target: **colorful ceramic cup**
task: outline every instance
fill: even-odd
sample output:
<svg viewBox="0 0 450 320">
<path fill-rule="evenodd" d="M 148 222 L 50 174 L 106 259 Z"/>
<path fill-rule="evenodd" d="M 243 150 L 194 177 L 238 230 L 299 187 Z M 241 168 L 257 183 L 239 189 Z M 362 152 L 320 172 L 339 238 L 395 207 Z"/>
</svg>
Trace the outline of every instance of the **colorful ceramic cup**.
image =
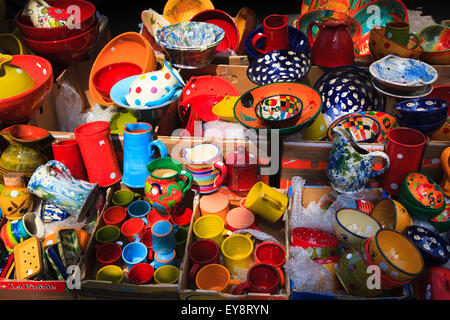
<svg viewBox="0 0 450 320">
<path fill-rule="evenodd" d="M 58 161 L 64 164 L 68 168 L 75 178 L 83 180 L 87 180 L 87 176 L 82 157 L 78 146 L 78 142 L 74 139 L 66 140 L 52 143 L 52 147 L 54 160 Z"/>
<path fill-rule="evenodd" d="M 134 266 L 129 270 L 128 275 L 128 279 L 131 283 L 139 285 L 144 284 L 146 284 L 151 283 L 150 282 L 153 277 L 155 269 L 150 264 L 146 263 L 139 263 Z"/>
<path fill-rule="evenodd" d="M 227 293 L 231 293 L 233 286 L 242 284 L 242 282 L 235 279 L 231 279 L 228 269 L 223 266 L 219 264 L 209 264 L 202 267 L 198 272 L 196 276 L 195 282 L 198 289 L 203 290 L 207 290 Z"/>
<path fill-rule="evenodd" d="M 162 254 L 168 254 L 175 250 L 177 245 L 175 234 L 178 230 L 178 225 L 172 225 L 172 223 L 164 220 L 160 220 L 153 224 L 151 228 L 152 234 L 152 245 L 153 251 Z"/>
<path fill-rule="evenodd" d="M 29 212 L 24 215 L 22 219 L 22 223 L 20 226 L 22 231 L 22 227 L 29 237 L 36 237 L 39 239 L 43 238 L 45 234 L 45 226 L 43 222 L 39 216 L 34 212 Z"/>
<path fill-rule="evenodd" d="M 393 21 L 395 22 L 386 23 L 385 32 L 385 37 L 405 47 L 407 46 L 410 38 L 413 37 L 416 39 L 415 44 L 411 49 L 417 48 L 420 43 L 419 37 L 415 34 L 410 32 L 410 27 L 409 23 L 402 21 Z"/>
<path fill-rule="evenodd" d="M 283 15 L 274 14 L 266 17 L 263 22 L 263 33 L 257 34 L 252 40 L 252 45 L 260 54 L 264 54 L 273 51 L 278 50 L 289 49 L 288 21 L 287 16 Z M 264 39 L 264 50 L 258 49 L 257 43 L 259 39 Z"/>
<path fill-rule="evenodd" d="M 170 265 L 178 267 L 178 263 L 175 249 L 171 252 L 167 253 L 155 252 L 154 257 L 154 259 L 150 264 L 156 269 L 166 265 Z"/>
<path fill-rule="evenodd" d="M 179 268 L 171 265 L 167 265 L 161 267 L 156 270 L 153 277 L 156 283 L 159 284 L 174 284 L 178 282 L 180 274 L 180 272 Z"/>
<path fill-rule="evenodd" d="M 114 193 L 111 200 L 114 206 L 128 207 L 129 204 L 134 201 L 137 200 L 141 199 L 141 197 L 139 194 L 127 189 L 123 189 L 115 192 Z"/>
<path fill-rule="evenodd" d="M 95 236 L 96 241 L 101 244 L 105 243 L 114 242 L 118 240 L 120 236 L 120 229 L 116 226 L 112 225 L 108 225 L 100 228 L 96 231 Z"/>
<path fill-rule="evenodd" d="M 116 265 L 120 266 L 120 260 L 122 253 L 122 249 L 120 245 L 116 243 L 112 242 L 108 243 L 105 243 L 101 245 L 97 248 L 96 255 L 97 260 L 100 264 L 102 267 L 108 265 Z"/>
<path fill-rule="evenodd" d="M 271 265 L 267 264 L 258 264 L 253 266 L 248 270 L 247 277 L 247 282 L 241 285 L 239 285 L 233 289 L 233 294 L 238 295 L 246 292 L 253 293 L 272 294 L 276 294 L 280 287 L 280 280 L 279 273 L 276 268 Z"/>
<path fill-rule="evenodd" d="M 125 220 L 127 216 L 127 212 L 126 209 L 120 206 L 114 206 L 107 208 L 103 213 L 103 214 L 102 218 L 106 226 L 107 225 L 114 225 L 120 228 Z"/>
<path fill-rule="evenodd" d="M 145 230 L 145 224 L 143 220 L 139 218 L 133 218 L 126 220 L 122 225 L 120 231 L 125 238 L 128 243 L 133 243 L 131 242 L 139 241 L 142 237 L 142 235 Z"/>
<path fill-rule="evenodd" d="M 234 231 L 242 229 L 252 228 L 256 228 L 255 219 L 255 215 L 249 210 L 244 207 L 237 207 L 232 209 L 227 213 L 225 221 L 226 221 L 226 226 L 230 231 Z"/>
<path fill-rule="evenodd" d="M 247 193 L 251 188 L 255 184 L 259 181 L 259 168 L 257 158 L 254 154 L 250 154 L 249 152 L 245 150 L 245 146 L 238 146 L 237 150 L 226 157 L 227 175 L 227 185 L 230 190 L 234 192 L 241 193 Z"/>
<path fill-rule="evenodd" d="M 133 218 L 133 217 L 142 219 L 146 225 L 148 223 L 147 219 L 147 215 L 148 215 L 152 208 L 149 202 L 148 202 L 144 200 L 136 200 L 129 204 L 128 208 L 127 209 L 128 215 Z"/>
<path fill-rule="evenodd" d="M 214 193 L 209 195 L 203 195 L 200 199 L 199 205 L 202 216 L 213 214 L 219 216 L 226 223 L 226 216 L 229 210 L 229 199 L 225 194 L 221 193 Z"/>
<path fill-rule="evenodd" d="M 194 242 L 191 246 L 189 250 L 189 258 L 191 266 L 189 276 L 192 281 L 195 277 L 199 269 L 206 265 L 211 264 L 220 264 L 219 248 L 216 242 L 208 239 L 202 239 Z"/>
<path fill-rule="evenodd" d="M 197 239 L 209 239 L 215 242 L 220 247 L 226 235 L 230 235 L 232 234 L 229 230 L 225 229 L 224 221 L 219 217 L 214 215 L 208 215 L 199 218 L 195 221 L 193 227 L 193 231 Z"/>
<path fill-rule="evenodd" d="M 234 276 L 238 274 L 243 270 L 248 270 L 252 262 L 252 255 L 254 247 L 253 242 L 251 234 L 233 234 L 225 239 L 222 243 L 221 249 L 223 256 L 223 262 L 226 267 L 230 272 Z"/>
<path fill-rule="evenodd" d="M 143 233 L 142 235 L 141 242 L 146 246 L 149 251 L 149 253 L 153 250 L 152 247 L 152 233 L 151 228 L 147 228 Z"/>
<path fill-rule="evenodd" d="M 128 244 L 123 248 L 122 253 L 122 258 L 126 265 L 129 271 L 135 264 L 142 263 L 147 261 L 148 250 L 146 246 L 143 244 L 139 242 L 133 242 Z"/>
<path fill-rule="evenodd" d="M 123 270 L 119 267 L 115 265 L 107 265 L 99 270 L 96 275 L 96 280 L 102 281 L 106 281 L 114 283 L 121 283 L 123 279 Z"/>
<path fill-rule="evenodd" d="M 252 188 L 249 192 L 245 201 L 245 207 L 270 222 L 273 223 L 279 220 L 285 212 L 288 205 L 288 197 L 282 193 L 271 187 L 267 185 L 262 182 L 257 182 Z"/>
<path fill-rule="evenodd" d="M 255 260 L 255 264 L 259 264 L 263 263 L 271 265 L 275 267 L 278 271 L 280 275 L 280 282 L 283 286 L 284 282 L 284 271 L 281 269 L 286 261 L 286 252 L 284 248 L 280 244 L 272 242 L 263 242 L 256 246 L 254 254 Z"/>
<path fill-rule="evenodd" d="M 388 229 L 395 230 L 403 234 L 406 228 L 413 225 L 413 221 L 405 207 L 400 203 L 394 200 L 386 198 L 377 203 L 371 215 L 374 218 L 380 223 L 383 229 Z"/>
<path fill-rule="evenodd" d="M 170 221 L 172 216 L 173 215 L 163 215 L 158 212 L 155 208 L 151 208 L 153 209 L 148 213 L 147 218 L 147 226 L 151 226 L 150 227 L 156 222 L 161 220 Z"/>
</svg>

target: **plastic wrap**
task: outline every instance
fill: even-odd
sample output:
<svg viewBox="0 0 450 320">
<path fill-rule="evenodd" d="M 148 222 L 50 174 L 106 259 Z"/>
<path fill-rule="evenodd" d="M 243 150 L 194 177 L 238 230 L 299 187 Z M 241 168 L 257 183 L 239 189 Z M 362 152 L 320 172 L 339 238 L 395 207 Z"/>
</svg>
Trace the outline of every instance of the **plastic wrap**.
<svg viewBox="0 0 450 320">
<path fill-rule="evenodd" d="M 234 231 L 233 234 L 253 234 L 251 235 L 262 242 L 273 242 L 279 244 L 280 244 L 278 240 L 277 240 L 272 236 L 262 231 L 257 230 L 253 229 L 242 229 Z"/>
<path fill-rule="evenodd" d="M 245 133 L 246 129 L 241 125 L 239 123 L 222 121 L 219 120 L 207 122 L 203 124 L 203 128 L 204 134 L 202 135 L 206 138 L 213 138 L 234 139 L 241 139 L 245 137 Z"/>
</svg>

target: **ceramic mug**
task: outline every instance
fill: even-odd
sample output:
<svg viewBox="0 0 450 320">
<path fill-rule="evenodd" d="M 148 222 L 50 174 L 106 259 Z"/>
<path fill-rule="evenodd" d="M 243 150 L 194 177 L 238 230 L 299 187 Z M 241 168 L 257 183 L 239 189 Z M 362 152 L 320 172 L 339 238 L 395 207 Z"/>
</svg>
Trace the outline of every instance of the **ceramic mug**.
<svg viewBox="0 0 450 320">
<path fill-rule="evenodd" d="M 151 228 L 152 234 L 152 245 L 153 251 L 162 254 L 168 254 L 175 250 L 177 245 L 175 234 L 178 230 L 178 225 L 172 225 L 172 223 L 164 220 L 160 220 L 153 224 Z"/>
<path fill-rule="evenodd" d="M 274 266 L 278 271 L 280 275 L 280 283 L 284 285 L 284 273 L 282 269 L 283 266 L 286 261 L 286 252 L 284 248 L 280 245 L 276 243 L 272 242 L 261 242 L 255 249 L 254 255 L 255 259 L 255 264 L 260 264 L 265 263 Z"/>
<path fill-rule="evenodd" d="M 233 294 L 237 295 L 241 294 L 245 292 L 255 293 L 272 294 L 276 294 L 280 286 L 280 278 L 279 273 L 276 268 L 271 265 L 267 264 L 257 264 L 250 268 L 247 274 L 247 282 L 244 283 L 234 288 Z"/>
<path fill-rule="evenodd" d="M 258 33 L 252 40 L 252 45 L 255 49 L 255 50 L 261 54 L 265 54 L 272 51 L 278 50 L 289 49 L 288 21 L 287 15 L 282 15 L 274 14 L 266 17 L 263 22 L 263 33 Z M 257 43 L 259 39 L 264 39 L 264 49 L 262 50 L 257 47 Z"/>
<path fill-rule="evenodd" d="M 120 229 L 116 226 L 112 225 L 108 225 L 100 228 L 95 232 L 95 238 L 97 242 L 101 244 L 105 243 L 114 242 L 118 240 L 120 236 Z"/>
<path fill-rule="evenodd" d="M 150 282 L 153 277 L 155 269 L 150 264 L 146 263 L 139 263 L 134 266 L 129 270 L 128 275 L 128 279 L 131 283 L 139 285 L 144 284 L 146 284 L 151 283 Z"/>
<path fill-rule="evenodd" d="M 179 279 L 180 271 L 178 267 L 171 265 L 164 265 L 166 266 L 162 266 L 156 270 L 153 277 L 156 283 L 159 284 L 173 284 L 177 283 Z"/>
<path fill-rule="evenodd" d="M 130 190 L 126 189 L 122 189 L 115 192 L 114 193 L 111 200 L 114 205 L 115 206 L 128 207 L 129 204 L 134 201 L 137 200 L 141 199 L 141 195 Z"/>
<path fill-rule="evenodd" d="M 405 47 L 407 46 L 410 38 L 413 37 L 416 39 L 416 45 L 409 49 L 413 50 L 418 47 L 420 43 L 419 37 L 415 33 L 410 33 L 410 27 L 409 23 L 402 21 L 393 21 L 395 22 L 386 23 L 385 32 L 385 37 Z"/>
<path fill-rule="evenodd" d="M 125 237 L 127 242 L 129 243 L 137 241 L 140 241 L 145 230 L 145 224 L 143 220 L 139 218 L 134 217 L 125 221 L 122 225 L 120 230 L 121 234 Z"/>
<path fill-rule="evenodd" d="M 212 214 L 219 216 L 225 223 L 226 216 L 229 210 L 229 199 L 225 194 L 221 193 L 214 193 L 209 195 L 204 195 L 200 198 L 199 205 L 202 216 Z"/>
<path fill-rule="evenodd" d="M 209 239 L 215 242 L 220 247 L 226 235 L 232 235 L 231 231 L 226 229 L 223 220 L 219 217 L 215 215 L 206 215 L 208 216 L 203 216 L 197 219 L 194 223 L 193 227 L 193 231 L 197 239 Z"/>
<path fill-rule="evenodd" d="M 102 218 L 106 226 L 107 225 L 114 225 L 120 228 L 125 220 L 127 216 L 127 211 L 124 207 L 118 206 L 114 206 L 107 208 L 103 213 Z"/>
<path fill-rule="evenodd" d="M 40 217 L 33 212 L 28 212 L 30 213 L 25 214 L 22 219 L 22 225 L 25 232 L 27 233 L 29 237 L 36 237 L 39 239 L 43 238 L 45 234 L 45 227 L 43 222 Z"/>
<path fill-rule="evenodd" d="M 252 255 L 254 247 L 253 242 L 251 234 L 244 235 L 242 234 L 233 234 L 225 239 L 222 243 L 221 248 L 223 256 L 223 260 L 224 264 L 231 274 L 235 276 L 239 273 L 240 270 L 248 270 L 252 262 Z"/>
<path fill-rule="evenodd" d="M 122 258 L 126 265 L 129 271 L 133 266 L 134 266 L 139 263 L 145 263 L 147 260 L 148 251 L 147 247 L 143 244 L 139 242 L 133 242 L 128 244 L 123 248 L 122 253 Z"/>
<path fill-rule="evenodd" d="M 96 275 L 96 280 L 103 281 L 108 281 L 114 283 L 121 283 L 123 279 L 123 270 L 119 267 L 115 265 L 107 265 L 99 270 Z"/>
<path fill-rule="evenodd" d="M 231 293 L 232 286 L 239 285 L 243 283 L 235 279 L 231 279 L 228 269 L 223 266 L 219 264 L 208 264 L 201 268 L 198 272 L 196 276 L 195 282 L 198 289 L 203 290 L 207 290 L 227 293 Z"/>
<path fill-rule="evenodd" d="M 201 239 L 194 242 L 191 246 L 189 250 L 189 257 L 191 268 L 189 272 L 189 276 L 191 280 L 194 280 L 195 276 L 201 267 L 210 264 L 220 264 L 219 249 L 217 243 L 211 240 L 207 239 Z"/>
<path fill-rule="evenodd" d="M 127 211 L 128 215 L 132 218 L 134 217 L 142 219 L 146 225 L 148 223 L 147 218 L 146 218 L 152 208 L 149 202 L 148 202 L 144 200 L 136 200 L 129 204 Z"/>
<path fill-rule="evenodd" d="M 96 256 L 97 260 L 100 264 L 102 267 L 108 265 L 116 265 L 120 266 L 120 260 L 122 253 L 122 249 L 120 245 L 116 243 L 112 242 L 108 242 L 110 243 L 105 243 L 99 246 L 96 251 Z"/>
<path fill-rule="evenodd" d="M 83 180 L 87 180 L 87 176 L 83 161 L 78 145 L 77 141 L 74 139 L 55 142 L 53 142 L 52 147 L 54 158 L 54 160 L 58 161 L 64 164 L 71 172 L 75 178 Z"/>
<path fill-rule="evenodd" d="M 147 225 L 151 227 L 152 225 L 158 221 L 163 220 L 167 221 L 171 221 L 171 219 L 172 215 L 165 215 L 159 214 L 159 213 L 155 208 L 151 208 L 153 209 L 148 213 L 147 218 Z M 174 224 L 176 224 L 175 222 Z"/>
<path fill-rule="evenodd" d="M 184 257 L 185 249 L 186 244 L 188 236 L 188 228 L 179 226 L 178 230 L 175 234 L 175 236 L 177 243 L 176 249 L 175 249 L 177 257 L 178 258 L 182 259 Z"/>
<path fill-rule="evenodd" d="M 255 215 L 249 210 L 243 206 L 242 206 L 231 209 L 226 216 L 226 227 L 231 231 L 235 231 L 241 229 L 245 229 L 249 228 L 254 229 L 256 228 L 255 219 Z"/>
<path fill-rule="evenodd" d="M 277 221 L 281 218 L 285 211 L 287 207 L 288 203 L 288 197 L 275 189 L 267 185 L 262 182 L 257 182 L 252 188 L 249 192 L 245 201 L 245 207 L 251 211 L 257 214 L 269 222 L 273 223 Z"/>
<path fill-rule="evenodd" d="M 176 256 L 176 251 L 174 250 L 171 252 L 167 253 L 155 252 L 154 259 L 150 264 L 156 269 L 166 265 L 170 265 L 178 267 L 178 262 Z"/>
</svg>

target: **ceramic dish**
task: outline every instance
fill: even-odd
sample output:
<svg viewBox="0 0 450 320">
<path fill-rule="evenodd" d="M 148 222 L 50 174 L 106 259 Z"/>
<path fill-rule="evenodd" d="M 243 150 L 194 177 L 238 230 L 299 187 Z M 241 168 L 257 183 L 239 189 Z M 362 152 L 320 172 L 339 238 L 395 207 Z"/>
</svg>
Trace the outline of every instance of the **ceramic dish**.
<svg viewBox="0 0 450 320">
<path fill-rule="evenodd" d="M 446 119 L 444 119 L 435 123 L 428 124 L 424 125 L 413 124 L 406 122 L 404 122 L 399 119 L 398 120 L 399 126 L 411 128 L 417 130 L 421 132 L 425 135 L 427 136 L 432 134 L 437 131 L 446 123 Z"/>
<path fill-rule="evenodd" d="M 413 222 L 408 212 L 404 206 L 400 203 L 392 199 L 386 198 L 377 203 L 372 212 L 371 216 L 377 220 L 381 225 L 383 229 L 396 230 L 402 234 L 407 227 L 412 226 Z"/>
<path fill-rule="evenodd" d="M 255 113 L 257 117 L 263 125 L 266 125 L 270 128 L 280 128 L 289 127 L 295 124 L 301 115 L 303 108 L 303 104 L 300 98 L 289 95 L 276 95 L 274 96 L 268 97 L 258 103 L 255 107 Z"/>
<path fill-rule="evenodd" d="M 423 220 L 429 220 L 434 218 L 442 212 L 439 210 L 435 211 L 437 210 L 428 209 L 411 204 L 409 201 L 405 200 L 404 196 L 401 193 L 398 198 L 398 200 L 407 210 L 414 219 Z"/>
<path fill-rule="evenodd" d="M 423 257 L 428 264 L 433 265 L 437 265 L 445 264 L 449 260 L 450 256 L 450 244 L 447 240 L 443 238 L 438 234 L 424 227 L 418 226 L 411 226 L 406 229 L 405 234 L 414 244 L 420 251 Z"/>
<path fill-rule="evenodd" d="M 433 85 L 429 85 L 410 92 L 401 92 L 392 90 L 392 88 L 386 86 L 379 82 L 375 79 L 373 79 L 372 82 L 374 88 L 381 94 L 399 99 L 411 99 L 424 97 L 431 93 L 433 89 Z"/>
<path fill-rule="evenodd" d="M 290 82 L 281 82 L 257 87 L 248 91 L 239 98 L 234 107 L 234 115 L 238 122 L 248 128 L 257 130 L 262 129 L 267 129 L 268 127 L 261 124 L 256 115 L 255 110 L 256 103 L 265 99 L 265 98 L 277 95 L 291 95 L 297 97 L 301 97 L 303 108 L 301 116 L 293 126 L 280 129 L 280 133 L 285 134 L 292 133 L 297 131 L 312 124 L 320 112 L 322 104 L 322 99 L 319 93 L 313 88 L 303 84 Z"/>
<path fill-rule="evenodd" d="M 311 59 L 309 53 L 298 52 L 290 50 L 279 50 L 270 52 L 253 61 L 249 66 L 247 70 L 247 77 L 254 83 L 258 85 L 263 85 L 277 82 L 296 81 L 300 79 L 308 73 L 311 67 Z"/>
<path fill-rule="evenodd" d="M 214 9 L 213 3 L 209 0 L 168 0 L 165 5 L 163 9 L 163 14 L 164 18 L 168 20 L 172 24 L 180 22 L 186 22 L 190 20 L 194 15 L 204 10 Z"/>
<path fill-rule="evenodd" d="M 400 194 L 404 196 L 407 201 L 416 206 L 426 208 L 424 209 L 439 210 L 439 214 L 445 207 L 445 199 L 441 189 L 438 184 L 434 182 L 431 178 L 421 173 L 416 172 L 412 172 L 407 175 L 404 180 L 401 187 Z"/>
<path fill-rule="evenodd" d="M 403 92 L 411 92 L 424 87 L 430 85 L 437 80 L 438 74 L 436 70 L 432 66 L 420 61 L 412 59 L 403 58 L 393 55 L 388 55 L 381 59 L 376 61 L 370 65 L 369 70 L 372 76 L 386 87 Z"/>
<path fill-rule="evenodd" d="M 334 137 L 332 130 L 335 126 L 342 126 L 352 137 L 356 142 L 361 143 L 368 143 L 375 142 L 380 134 L 381 128 L 379 122 L 375 119 L 367 116 L 349 115 L 340 118 L 331 124 L 328 130 L 328 136 L 332 141 Z"/>
<path fill-rule="evenodd" d="M 450 230 L 450 204 L 447 204 L 445 209 L 439 215 L 434 218 L 429 220 L 430 224 L 440 232 L 442 233 L 447 231 Z"/>
<path fill-rule="evenodd" d="M 377 140 L 375 141 L 378 143 L 382 143 L 386 142 L 388 133 L 390 130 L 395 128 L 399 126 L 397 120 L 391 115 L 387 113 L 379 111 L 361 111 L 357 113 L 364 116 L 366 116 L 371 117 L 375 119 L 379 122 L 381 127 L 380 134 Z"/>
<path fill-rule="evenodd" d="M 420 31 L 419 36 L 423 42 L 422 41 L 422 45 L 424 49 L 424 53 L 422 54 L 421 59 L 426 62 L 432 64 L 450 64 L 450 46 L 449 42 L 450 36 L 450 27 L 441 25 L 432 25 L 426 27 Z"/>
<path fill-rule="evenodd" d="M 442 99 L 426 98 L 420 98 L 416 99 L 412 99 L 399 102 L 393 106 L 393 110 L 396 117 L 400 122 L 416 125 L 425 125 L 445 121 L 448 115 L 448 102 Z"/>
</svg>

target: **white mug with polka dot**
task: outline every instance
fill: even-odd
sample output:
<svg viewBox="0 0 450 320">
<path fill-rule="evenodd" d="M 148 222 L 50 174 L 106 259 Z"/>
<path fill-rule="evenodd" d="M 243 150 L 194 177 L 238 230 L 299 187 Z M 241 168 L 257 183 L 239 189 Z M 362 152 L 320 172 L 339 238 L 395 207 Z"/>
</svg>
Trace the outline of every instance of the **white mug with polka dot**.
<svg viewBox="0 0 450 320">
<path fill-rule="evenodd" d="M 180 90 L 185 85 L 183 80 L 176 69 L 173 69 L 167 61 L 164 61 L 163 66 L 160 70 L 155 71 L 143 74 L 139 76 L 131 83 L 128 95 L 125 97 L 129 105 L 135 107 L 148 107 L 159 106 L 171 100 L 177 90 Z"/>
</svg>

